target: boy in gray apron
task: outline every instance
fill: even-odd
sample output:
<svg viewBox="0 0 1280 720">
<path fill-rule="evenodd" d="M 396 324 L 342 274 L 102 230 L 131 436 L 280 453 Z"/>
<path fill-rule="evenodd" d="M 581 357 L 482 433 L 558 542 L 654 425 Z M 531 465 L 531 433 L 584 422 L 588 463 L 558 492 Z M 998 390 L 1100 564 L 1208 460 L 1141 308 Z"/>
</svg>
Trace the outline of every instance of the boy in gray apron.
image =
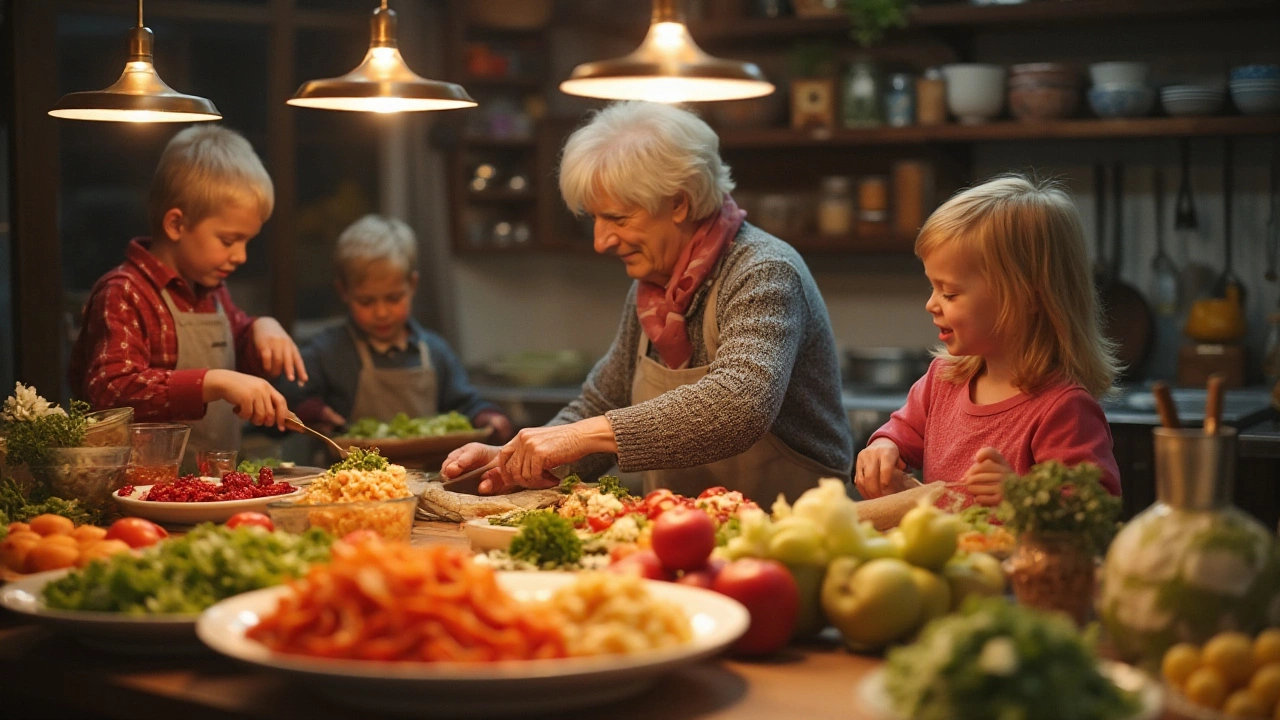
<svg viewBox="0 0 1280 720">
<path fill-rule="evenodd" d="M 417 241 L 411 229 L 400 220 L 372 214 L 358 220 L 341 233 L 335 249 L 336 285 L 348 310 L 347 321 L 317 334 L 306 343 L 301 354 L 310 376 L 303 385 L 284 383 L 276 384 L 304 421 L 337 426 L 370 417 L 385 423 L 401 413 L 417 419 L 455 410 L 464 415 L 477 427 L 494 427 L 494 437 L 504 442 L 512 434 L 511 422 L 499 407 L 482 399 L 471 385 L 460 360 L 442 337 L 424 328 L 410 316 L 417 282 Z"/>
<path fill-rule="evenodd" d="M 284 398 L 262 377 L 282 375 L 290 381 L 307 379 L 298 348 L 275 319 L 249 316 L 234 305 L 224 281 L 246 260 L 246 246 L 272 212 L 273 184 L 249 142 L 232 130 L 206 124 L 178 132 L 163 152 L 152 185 L 149 203 L 152 237 L 131 240 L 124 263 L 107 273 L 92 289 L 72 356 L 68 377 L 74 394 L 99 409 L 131 405 L 137 422 L 186 422 L 193 427 L 187 446 L 187 458 L 204 449 L 239 450 L 242 421 L 282 428 L 289 411 Z"/>
</svg>

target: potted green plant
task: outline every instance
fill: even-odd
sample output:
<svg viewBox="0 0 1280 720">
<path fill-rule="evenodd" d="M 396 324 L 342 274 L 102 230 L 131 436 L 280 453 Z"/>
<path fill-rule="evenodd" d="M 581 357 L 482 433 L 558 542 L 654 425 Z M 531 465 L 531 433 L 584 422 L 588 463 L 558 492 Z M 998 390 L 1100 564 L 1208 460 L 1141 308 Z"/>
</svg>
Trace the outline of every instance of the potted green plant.
<svg viewBox="0 0 1280 720">
<path fill-rule="evenodd" d="M 77 447 L 83 443 L 89 424 L 86 417 L 89 407 L 87 403 L 72 400 L 68 411 L 44 399 L 35 389 L 18 382 L 12 395 L 5 400 L 0 417 L 0 435 L 6 463 L 10 468 L 22 465 L 34 466 L 48 464 L 54 448 Z"/>
<path fill-rule="evenodd" d="M 1032 607 L 1065 612 L 1082 625 L 1088 620 L 1093 603 L 1097 557 L 1105 551 L 1117 529 L 1117 519 L 1121 506 L 1120 498 L 1110 495 L 1102 485 L 1100 468 L 1087 462 L 1071 468 L 1056 460 L 1035 465 L 1025 476 L 1010 476 L 1003 484 L 1004 499 L 997 510 L 997 516 L 1018 539 L 1018 546 L 1009 561 L 1011 585 L 1019 602 Z"/>
<path fill-rule="evenodd" d="M 862 47 L 867 48 L 880 41 L 888 30 L 895 27 L 902 28 L 907 27 L 909 6 L 908 0 L 844 0 L 844 6 L 852 27 L 851 35 Z"/>
</svg>

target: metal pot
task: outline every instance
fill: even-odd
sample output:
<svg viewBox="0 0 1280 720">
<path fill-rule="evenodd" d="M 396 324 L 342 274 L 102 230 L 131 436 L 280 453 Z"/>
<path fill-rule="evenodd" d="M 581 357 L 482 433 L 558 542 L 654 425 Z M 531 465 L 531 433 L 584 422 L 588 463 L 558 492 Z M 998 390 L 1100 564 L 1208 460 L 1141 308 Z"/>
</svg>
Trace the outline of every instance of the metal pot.
<svg viewBox="0 0 1280 720">
<path fill-rule="evenodd" d="M 849 349 L 845 353 L 845 379 L 852 386 L 883 390 L 900 390 L 908 388 L 927 371 L 932 358 L 929 351 L 921 349 L 885 347 Z"/>
</svg>

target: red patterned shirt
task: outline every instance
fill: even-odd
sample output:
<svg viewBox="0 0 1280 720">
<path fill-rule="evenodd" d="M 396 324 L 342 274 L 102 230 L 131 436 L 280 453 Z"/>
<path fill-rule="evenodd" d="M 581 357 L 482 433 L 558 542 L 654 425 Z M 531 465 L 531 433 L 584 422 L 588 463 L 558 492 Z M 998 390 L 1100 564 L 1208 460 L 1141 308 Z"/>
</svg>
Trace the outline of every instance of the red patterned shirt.
<svg viewBox="0 0 1280 720">
<path fill-rule="evenodd" d="M 150 238 L 132 239 L 126 250 L 126 260 L 97 281 L 84 308 L 81 333 L 73 348 L 68 375 L 73 394 L 97 409 L 132 405 L 136 421 L 180 421 L 201 419 L 204 415 L 203 384 L 207 369 L 175 370 L 178 358 L 178 338 L 174 321 L 160 293 L 166 288 L 177 310 L 187 312 L 215 313 L 219 301 L 231 324 L 237 356 L 237 371 L 262 376 L 264 372 L 252 336 L 253 318 L 234 305 L 225 284 L 214 288 L 192 287 L 172 268 L 165 265 L 149 252 Z"/>
</svg>

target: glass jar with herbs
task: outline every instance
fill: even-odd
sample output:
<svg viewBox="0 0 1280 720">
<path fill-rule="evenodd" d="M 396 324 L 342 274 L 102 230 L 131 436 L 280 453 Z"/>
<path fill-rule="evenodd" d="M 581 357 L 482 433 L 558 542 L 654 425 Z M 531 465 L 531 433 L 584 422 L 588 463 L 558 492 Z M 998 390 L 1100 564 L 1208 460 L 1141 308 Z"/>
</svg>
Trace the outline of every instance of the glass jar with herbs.
<svg viewBox="0 0 1280 720">
<path fill-rule="evenodd" d="M 874 64 L 867 60 L 858 60 L 851 64 L 843 83 L 842 104 L 842 126 L 850 129 L 879 127 L 883 122 L 880 82 L 877 70 Z"/>
<path fill-rule="evenodd" d="M 1105 551 L 1116 530 L 1121 504 L 1120 498 L 1110 495 L 1101 483 L 1101 470 L 1091 462 L 1069 467 L 1055 460 L 1037 464 L 1025 476 L 1008 478 L 1003 485 L 1004 498 L 996 514 L 1018 539 L 1018 545 L 1009 561 L 1011 586 L 1019 603 L 1042 610 L 1065 612 L 1081 626 L 1089 620 L 1093 604 L 1097 558 Z"/>
</svg>

